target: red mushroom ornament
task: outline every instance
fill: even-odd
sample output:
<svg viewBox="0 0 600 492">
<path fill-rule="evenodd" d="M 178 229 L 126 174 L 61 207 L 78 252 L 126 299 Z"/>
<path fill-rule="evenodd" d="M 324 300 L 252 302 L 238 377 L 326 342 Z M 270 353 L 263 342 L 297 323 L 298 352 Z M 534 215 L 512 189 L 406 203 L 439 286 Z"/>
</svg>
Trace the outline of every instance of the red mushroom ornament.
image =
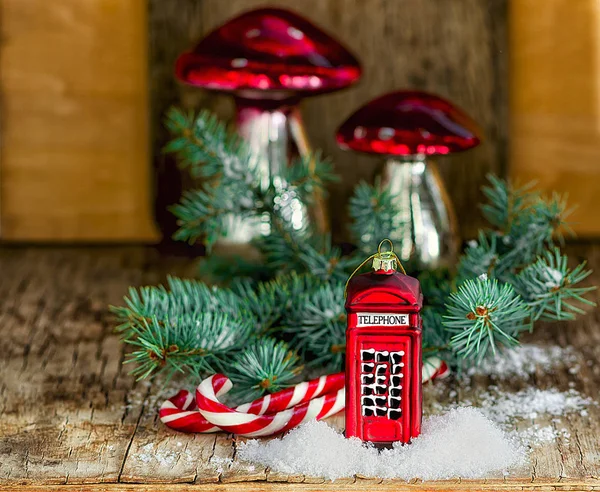
<svg viewBox="0 0 600 492">
<path fill-rule="evenodd" d="M 305 97 L 338 90 L 347 87 L 359 79 L 362 71 L 356 58 L 335 40 L 308 21 L 293 12 L 278 8 L 262 8 L 241 14 L 210 33 L 191 50 L 180 55 L 176 64 L 176 75 L 181 81 L 202 88 L 231 93 L 236 100 L 238 130 L 262 159 L 260 164 L 263 185 L 281 174 L 281 166 L 287 164 L 294 155 L 310 155 L 310 149 L 298 107 L 299 102 Z M 292 226 L 302 229 L 309 222 L 305 204 L 290 203 L 290 215 L 295 217 Z M 311 209 L 312 218 L 318 230 L 325 231 L 328 225 L 322 200 L 315 196 L 315 206 Z M 254 227 L 235 227 L 228 236 L 238 236 L 239 242 L 244 242 L 269 229 Z"/>
<path fill-rule="evenodd" d="M 401 215 L 396 222 L 404 224 L 400 229 L 390 232 L 390 238 L 401 245 L 400 258 L 406 261 L 413 258 L 422 267 L 432 267 L 451 264 L 456 258 L 458 247 L 457 225 L 454 212 L 435 163 L 430 160 L 432 156 L 445 155 L 473 148 L 480 143 L 480 132 L 475 122 L 461 110 L 439 96 L 420 91 L 397 91 L 372 100 L 353 114 L 342 124 L 337 133 L 337 142 L 340 147 L 366 153 L 383 155 L 387 157 L 382 173 L 383 182 L 397 199 Z"/>
</svg>

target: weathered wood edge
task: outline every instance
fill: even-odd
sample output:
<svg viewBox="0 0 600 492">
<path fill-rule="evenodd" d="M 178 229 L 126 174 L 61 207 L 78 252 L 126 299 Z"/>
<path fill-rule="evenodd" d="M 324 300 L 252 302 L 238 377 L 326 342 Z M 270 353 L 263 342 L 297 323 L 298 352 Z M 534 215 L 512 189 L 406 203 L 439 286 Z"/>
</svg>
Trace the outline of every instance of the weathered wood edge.
<svg viewBox="0 0 600 492">
<path fill-rule="evenodd" d="M 18 491 L 33 492 L 67 490 L 83 492 L 104 492 L 119 491 L 123 492 L 156 491 L 167 490 L 177 492 L 185 492 L 194 490 L 222 492 L 224 490 L 253 491 L 304 491 L 333 490 L 364 490 L 399 491 L 426 490 L 445 491 L 468 490 L 579 490 L 583 491 L 594 490 L 600 490 L 600 479 L 593 479 L 582 481 L 561 481 L 541 483 L 526 483 L 504 482 L 500 480 L 491 480 L 484 482 L 472 480 L 443 481 L 435 482 L 412 482 L 406 483 L 395 481 L 386 481 L 379 483 L 369 480 L 358 479 L 354 484 L 346 481 L 327 482 L 318 484 L 265 482 L 250 482 L 227 484 L 132 484 L 116 483 L 112 484 L 54 485 L 18 485 L 0 486 L 0 490 L 8 492 Z"/>
</svg>

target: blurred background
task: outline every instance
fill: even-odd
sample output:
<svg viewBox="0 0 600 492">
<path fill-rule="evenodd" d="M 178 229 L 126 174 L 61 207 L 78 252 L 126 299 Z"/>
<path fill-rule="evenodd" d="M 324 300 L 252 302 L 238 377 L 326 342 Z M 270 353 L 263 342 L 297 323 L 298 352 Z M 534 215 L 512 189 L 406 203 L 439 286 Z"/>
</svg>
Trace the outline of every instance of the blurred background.
<svg viewBox="0 0 600 492">
<path fill-rule="evenodd" d="M 171 105 L 210 109 L 226 119 L 233 119 L 232 98 L 177 83 L 172 71 L 176 57 L 203 36 L 238 13 L 266 4 L 261 0 L 0 0 L 1 145 L 0 162 L 0 240 L 22 242 L 157 242 L 173 233 L 174 221 L 167 209 L 191 183 L 161 151 L 169 136 L 163 128 L 164 113 Z M 329 191 L 333 238 L 341 242 L 346 236 L 346 200 L 359 179 L 370 179 L 382 159 L 339 150 L 334 131 L 357 108 L 382 93 L 400 89 L 426 89 L 452 101 L 478 121 L 485 139 L 476 150 L 439 159 L 442 176 L 455 207 L 462 238 L 472 237 L 482 223 L 476 206 L 487 173 L 492 172 L 526 183 L 534 178 L 545 191 L 569 192 L 569 203 L 579 205 L 572 216 L 574 230 L 582 237 L 598 237 L 600 229 L 596 214 L 600 204 L 600 4 L 597 0 L 294 0 L 273 0 L 267 3 L 296 11 L 346 45 L 363 64 L 363 77 L 357 85 L 342 91 L 307 99 L 302 108 L 311 144 L 331 157 L 342 180 Z"/>
</svg>

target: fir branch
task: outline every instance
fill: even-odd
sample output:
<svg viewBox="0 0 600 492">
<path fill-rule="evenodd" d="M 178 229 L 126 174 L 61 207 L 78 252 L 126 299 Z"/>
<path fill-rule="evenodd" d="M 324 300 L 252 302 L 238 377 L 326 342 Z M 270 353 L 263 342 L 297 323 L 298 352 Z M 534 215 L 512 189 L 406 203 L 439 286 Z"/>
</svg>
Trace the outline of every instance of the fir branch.
<svg viewBox="0 0 600 492">
<path fill-rule="evenodd" d="M 193 177 L 211 178 L 200 189 L 184 192 L 181 202 L 170 209 L 178 219 L 179 230 L 175 233 L 174 238 L 192 243 L 202 239 L 209 252 L 216 240 L 232 228 L 230 223 L 234 216 L 238 220 L 246 220 L 261 213 L 258 205 L 263 199 L 257 168 L 257 160 L 252 154 L 249 147 L 237 133 L 230 130 L 213 115 L 206 111 L 202 111 L 196 116 L 192 113 L 185 113 L 176 109 L 172 109 L 168 112 L 166 124 L 174 139 L 165 147 L 165 151 L 175 153 L 182 168 L 189 170 Z"/>
<path fill-rule="evenodd" d="M 547 242 L 549 243 L 554 239 L 558 239 L 561 244 L 564 244 L 564 235 L 575 236 L 574 232 L 570 226 L 568 219 L 576 207 L 568 208 L 566 196 L 553 192 L 549 198 L 541 198 L 534 203 L 533 207 L 533 217 L 536 217 L 537 222 L 548 226 L 551 231 L 550 238 Z"/>
<path fill-rule="evenodd" d="M 584 310 L 569 302 L 573 300 L 586 305 L 595 305 L 595 303 L 582 296 L 591 291 L 596 287 L 575 287 L 591 274 L 591 270 L 585 270 L 585 262 L 581 263 L 572 270 L 568 267 L 568 259 L 566 255 L 562 255 L 557 247 L 552 251 L 547 251 L 534 263 L 525 268 L 515 279 L 514 284 L 516 290 L 529 306 L 533 320 L 569 320 L 574 319 L 576 314 L 585 314 Z"/>
<path fill-rule="evenodd" d="M 185 112 L 176 108 L 171 108 L 167 113 L 165 125 L 173 136 L 173 140 L 167 144 L 164 150 L 169 153 L 175 153 L 182 168 L 189 170 L 193 177 L 218 177 L 231 180 L 242 181 L 249 185 L 258 182 L 256 171 L 256 160 L 247 144 L 235 131 L 231 130 L 214 115 L 205 109 L 196 115 L 192 112 Z"/>
<path fill-rule="evenodd" d="M 161 285 L 129 289 L 129 296 L 124 298 L 125 306 L 110 306 L 120 324 L 116 328 L 127 338 L 130 334 L 130 330 L 138 328 L 145 322 L 151 322 L 153 318 L 171 323 L 181 318 L 195 318 L 206 312 L 223 312 L 232 317 L 243 317 L 248 315 L 244 311 L 244 305 L 230 290 L 210 287 L 203 283 L 193 280 L 186 280 L 168 276 L 168 289 Z"/>
<path fill-rule="evenodd" d="M 518 271 L 535 260 L 546 248 L 552 245 L 552 239 L 554 230 L 551 225 L 544 216 L 536 216 L 533 212 L 525 219 L 512 227 L 510 235 L 501 237 L 503 247 L 506 252 L 502 256 L 502 268 L 497 268 L 496 273 L 501 278 L 507 278 L 510 274 Z"/>
<path fill-rule="evenodd" d="M 484 274 L 489 278 L 493 278 L 497 267 L 500 261 L 500 253 L 498 252 L 497 241 L 498 237 L 496 233 L 492 232 L 486 233 L 483 231 L 479 231 L 479 236 L 478 241 L 470 241 L 459 261 L 458 268 L 458 284 L 462 283 L 464 280 L 477 278 Z"/>
<path fill-rule="evenodd" d="M 168 288 L 160 286 L 131 290 L 122 307 L 113 307 L 124 340 L 136 348 L 126 359 L 137 363 L 134 373 L 139 377 L 151 376 L 159 371 L 192 373 L 199 376 L 218 367 L 233 378 L 238 394 L 248 399 L 289 385 L 301 367 L 299 358 L 286 344 L 264 336 L 268 333 L 288 339 L 310 364 L 340 370 L 344 358 L 346 319 L 342 285 L 359 261 L 358 255 L 343 256 L 327 236 L 319 236 L 295 223 L 294 211 L 308 203 L 311 193 L 333 179 L 331 164 L 318 154 L 299 160 L 266 183 L 259 178 L 257 165 L 263 156 L 254 156 L 243 140 L 207 111 L 197 115 L 171 109 L 166 122 L 174 137 L 165 150 L 176 154 L 182 167 L 195 176 L 209 180 L 198 190 L 186 193 L 173 210 L 181 226 L 175 238 L 193 242 L 203 238 L 209 247 L 230 228 L 232 217 L 250 220 L 268 215 L 270 232 L 255 241 L 266 262 L 257 268 L 248 265 L 229 274 L 238 276 L 242 270 L 255 277 L 276 276 L 275 280 L 259 283 L 252 280 L 236 280 L 230 289 L 209 287 L 200 282 L 169 279 Z M 566 257 L 553 247 L 562 230 L 568 230 L 566 201 L 557 194 L 546 200 L 528 186 L 518 188 L 490 175 L 490 185 L 483 190 L 489 202 L 481 208 L 493 229 L 480 232 L 477 242 L 470 244 L 460 262 L 458 282 L 446 271 L 426 272 L 419 275 L 428 305 L 423 310 L 424 354 L 438 354 L 455 365 L 457 358 L 479 361 L 502 345 L 516 345 L 518 337 L 536 319 L 569 319 L 584 311 L 574 303 L 591 303 L 583 297 L 591 288 L 578 286 L 589 274 L 584 264 L 569 270 Z M 372 186 L 361 182 L 350 202 L 352 231 L 360 250 L 371 252 L 383 237 L 401 237 L 402 227 L 397 198 L 377 182 Z M 214 261 L 213 270 L 224 275 L 228 265 Z"/>
<path fill-rule="evenodd" d="M 285 230 L 272 230 L 269 235 L 257 238 L 253 242 L 261 254 L 265 263 L 274 271 L 284 275 L 290 272 L 295 271 L 301 272 L 304 271 L 303 265 L 298 257 L 301 251 L 300 243 L 303 242 L 301 238 Z"/>
<path fill-rule="evenodd" d="M 396 197 L 378 181 L 372 186 L 363 181 L 356 186 L 349 204 L 349 213 L 352 220 L 350 228 L 355 243 L 363 252 L 371 252 L 375 250 L 379 242 L 384 238 L 397 235 L 404 225 L 399 221 L 400 214 L 397 205 Z"/>
<path fill-rule="evenodd" d="M 328 283 L 309 273 L 304 273 L 300 274 L 296 272 L 291 273 L 277 277 L 274 281 L 277 291 L 281 295 L 279 300 L 281 307 L 282 313 L 288 311 L 296 300 L 307 294 L 313 293 Z"/>
<path fill-rule="evenodd" d="M 489 202 L 481 206 L 482 212 L 485 218 L 494 226 L 507 235 L 514 224 L 520 222 L 523 217 L 527 216 L 532 203 L 538 197 L 537 193 L 530 191 L 534 183 L 530 183 L 520 188 L 515 188 L 510 183 L 490 174 L 487 177 L 491 185 L 482 188 L 483 193 L 487 197 Z"/>
<path fill-rule="evenodd" d="M 209 251 L 217 239 L 225 235 L 228 223 L 235 217 L 239 220 L 248 219 L 256 214 L 253 197 L 243 190 L 236 194 L 236 201 L 232 201 L 232 191 L 222 186 L 217 187 L 206 183 L 201 189 L 184 192 L 180 203 L 171 207 L 171 212 L 177 217 L 179 229 L 174 235 L 174 239 L 188 242 L 192 244 L 200 239 L 204 239 L 204 243 Z"/>
<path fill-rule="evenodd" d="M 237 133 L 229 129 L 213 115 L 204 110 L 196 116 L 172 108 L 167 115 L 167 126 L 173 135 L 173 140 L 166 146 L 165 150 L 176 154 L 182 168 L 190 170 L 192 176 L 211 178 L 201 189 L 185 193 L 180 203 L 171 209 L 177 217 L 180 228 L 175 235 L 175 239 L 194 242 L 202 238 L 209 250 L 216 240 L 234 227 L 230 222 L 234 220 L 260 220 L 266 213 L 274 229 L 281 235 L 284 230 L 296 233 L 303 232 L 304 223 L 298 223 L 298 212 L 309 202 L 316 188 L 323 188 L 326 183 L 335 179 L 330 162 L 321 158 L 320 153 L 298 159 L 290 166 L 281 166 L 281 174 L 270 176 L 268 182 L 261 178 L 258 168 L 261 156 L 254 156 L 249 147 Z"/>
<path fill-rule="evenodd" d="M 459 281 L 485 274 L 490 278 L 497 278 L 505 282 L 513 283 L 515 276 L 553 245 L 555 236 L 562 240 L 562 231 L 570 231 L 566 220 L 571 211 L 566 208 L 566 200 L 555 193 L 550 199 L 545 199 L 529 187 L 515 188 L 508 183 L 493 176 L 488 176 L 492 186 L 483 189 L 490 202 L 482 207 L 486 218 L 500 230 L 481 230 L 477 241 L 472 241 L 461 258 L 459 265 Z"/>
<path fill-rule="evenodd" d="M 139 379 L 152 376 L 159 372 L 166 372 L 169 378 L 176 372 L 199 374 L 214 372 L 214 363 L 217 357 L 227 352 L 238 350 L 244 345 L 253 328 L 251 321 L 247 319 L 233 318 L 226 314 L 206 311 L 194 316 L 183 316 L 177 319 L 160 319 L 154 316 L 149 321 L 145 320 L 138 324 L 132 326 L 133 336 L 126 339 L 126 342 L 137 348 L 125 358 L 127 363 L 134 362 L 137 366 L 130 372 Z"/>
<path fill-rule="evenodd" d="M 333 246 L 329 236 L 304 236 L 287 232 L 272 231 L 270 235 L 254 241 L 261 252 L 267 264 L 282 275 L 293 271 L 301 273 L 308 272 L 323 280 L 345 280 L 354 267 L 358 264 L 356 257 L 350 256 L 343 257 L 340 249 Z"/>
<path fill-rule="evenodd" d="M 329 159 L 325 159 L 319 151 L 310 155 L 299 157 L 294 159 L 289 166 L 282 166 L 281 173 L 277 178 L 274 183 L 275 188 L 279 190 L 283 188 L 292 189 L 301 195 L 306 202 L 310 201 L 316 188 L 326 192 L 325 186 L 340 179 L 333 171 L 333 166 Z"/>
<path fill-rule="evenodd" d="M 527 306 L 510 284 L 499 284 L 497 280 L 478 279 L 465 281 L 459 288 L 457 292 L 452 293 L 448 301 L 444 324 L 453 336 L 450 341 L 452 350 L 459 356 L 463 358 L 472 358 L 479 362 L 491 352 L 496 355 L 497 344 L 506 345 L 517 345 L 517 338 L 521 332 L 530 328 L 531 324 L 525 320 L 530 316 Z"/>
<path fill-rule="evenodd" d="M 200 282 L 168 277 L 168 289 L 163 286 L 142 287 L 138 290 L 132 288 L 124 299 L 124 306 L 110 306 L 111 310 L 116 316 L 119 323 L 116 330 L 121 332 L 124 342 L 136 344 L 149 327 L 157 330 L 161 329 L 183 336 L 178 330 L 183 326 L 190 326 L 192 330 L 195 323 L 200 323 L 204 315 L 215 314 L 223 314 L 234 320 L 242 320 L 250 326 L 255 327 L 257 323 L 255 319 L 245 303 L 229 290 L 210 287 Z M 156 348 L 155 355 L 167 350 L 168 346 Z M 185 351 L 178 351 L 177 358 L 184 358 Z M 191 357 L 191 366 L 196 365 Z M 154 367 L 148 360 L 148 367 Z M 196 330 L 198 337 L 202 334 Z M 145 361 L 140 359 L 140 364 Z"/>
<path fill-rule="evenodd" d="M 280 284 L 275 280 L 264 282 L 256 283 L 248 279 L 237 279 L 232 285 L 232 291 L 241 299 L 248 310 L 256 320 L 256 327 L 255 332 L 258 336 L 264 334 L 273 328 L 273 326 L 281 317 L 282 310 L 285 305 L 285 293 L 281 291 Z"/>
<path fill-rule="evenodd" d="M 264 337 L 254 341 L 234 358 L 221 362 L 222 371 L 232 380 L 234 385 L 232 394 L 238 401 L 249 402 L 268 393 L 273 393 L 292 385 L 303 368 L 299 357 L 286 343 L 269 337 Z"/>
<path fill-rule="evenodd" d="M 312 360 L 313 365 L 319 364 L 333 370 L 340 370 L 343 365 L 345 348 L 346 313 L 344 307 L 344 286 L 342 282 L 333 284 L 325 283 L 313 291 L 292 300 L 292 305 L 283 315 L 282 326 L 283 332 L 289 334 L 292 338 L 292 342 L 305 357 Z"/>
<path fill-rule="evenodd" d="M 325 281 L 343 281 L 345 282 L 352 270 L 359 264 L 356 257 L 349 256 L 343 257 L 340 247 L 333 247 L 330 236 L 321 236 L 310 242 L 305 243 L 299 256 L 303 271 L 308 272 L 317 277 Z"/>
</svg>

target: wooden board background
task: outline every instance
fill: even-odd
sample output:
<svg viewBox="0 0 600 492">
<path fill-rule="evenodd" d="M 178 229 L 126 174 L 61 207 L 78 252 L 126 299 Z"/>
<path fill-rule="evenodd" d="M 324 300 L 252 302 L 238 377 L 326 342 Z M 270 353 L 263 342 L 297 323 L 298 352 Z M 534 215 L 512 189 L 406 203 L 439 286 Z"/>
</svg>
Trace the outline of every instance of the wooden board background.
<svg viewBox="0 0 600 492">
<path fill-rule="evenodd" d="M 487 172 L 505 173 L 507 141 L 507 0 L 455 0 L 440 2 L 424 0 L 272 0 L 269 4 L 290 8 L 311 20 L 348 46 L 363 63 L 364 75 L 359 85 L 348 90 L 305 100 L 304 115 L 313 147 L 322 149 L 333 158 L 337 172 L 343 176 L 342 182 L 332 189 L 329 202 L 332 210 L 334 238 L 345 237 L 345 215 L 347 199 L 354 185 L 361 179 L 370 179 L 380 159 L 341 151 L 336 147 L 334 135 L 336 128 L 357 108 L 378 95 L 402 88 L 414 88 L 432 91 L 450 99 L 470 113 L 481 125 L 485 133 L 485 142 L 476 150 L 442 159 L 441 169 L 457 211 L 463 236 L 472 236 L 480 223 L 479 212 L 473 205 L 480 197 L 479 189 Z M 162 117 L 170 104 L 213 109 L 224 118 L 230 118 L 233 110 L 230 98 L 178 84 L 173 80 L 172 68 L 178 54 L 208 32 L 240 12 L 264 5 L 264 0 L 150 0 L 150 45 L 151 101 L 154 158 L 157 166 L 164 173 L 162 199 L 166 203 L 176 201 L 179 195 L 180 177 L 168 171 L 173 167 L 158 153 L 167 138 L 162 127 Z"/>
<path fill-rule="evenodd" d="M 151 218 L 151 192 L 148 141 L 147 66 L 147 6 L 145 0 L 1 0 L 1 34 L 0 58 L 2 110 L 2 139 L 0 197 L 0 237 L 5 240 L 66 241 L 78 240 L 95 241 L 155 240 L 158 236 Z"/>
<path fill-rule="evenodd" d="M 172 231 L 172 218 L 165 207 L 178 200 L 182 186 L 190 185 L 159 152 L 167 137 L 162 127 L 162 116 L 170 104 L 211 108 L 226 119 L 232 117 L 231 99 L 176 84 L 171 70 L 177 54 L 230 17 L 264 3 L 260 0 L 53 0 L 0 0 L 2 137 L 0 161 L 0 238 L 12 240 L 152 240 L 158 237 L 151 218 L 155 213 L 167 235 Z M 357 107 L 376 95 L 399 88 L 422 88 L 449 97 L 482 124 L 487 141 L 475 151 L 443 159 L 442 172 L 458 213 L 463 237 L 472 236 L 481 221 L 474 205 L 486 172 L 507 173 L 523 181 L 537 179 L 544 190 L 570 191 L 571 202 L 580 204 L 573 217 L 579 234 L 598 236 L 600 228 L 595 212 L 600 204 L 600 82 L 600 4 L 595 0 L 547 0 L 542 10 L 538 0 L 451 0 L 444 2 L 425 0 L 275 0 L 270 3 L 298 11 L 346 43 L 363 61 L 365 72 L 361 84 L 349 90 L 305 101 L 304 114 L 313 145 L 332 157 L 344 180 L 331 191 L 335 239 L 344 239 L 346 199 L 357 180 L 370 178 L 380 160 L 337 150 L 333 136 L 336 127 Z"/>
<path fill-rule="evenodd" d="M 547 191 L 569 192 L 571 203 L 579 205 L 573 214 L 574 228 L 579 234 L 598 237 L 600 233 L 600 222 L 597 216 L 600 203 L 600 3 L 596 0 L 518 0 L 511 3 L 510 27 L 511 79 L 510 117 L 511 137 L 510 163 L 512 176 L 524 182 L 534 179 Z"/>
</svg>

